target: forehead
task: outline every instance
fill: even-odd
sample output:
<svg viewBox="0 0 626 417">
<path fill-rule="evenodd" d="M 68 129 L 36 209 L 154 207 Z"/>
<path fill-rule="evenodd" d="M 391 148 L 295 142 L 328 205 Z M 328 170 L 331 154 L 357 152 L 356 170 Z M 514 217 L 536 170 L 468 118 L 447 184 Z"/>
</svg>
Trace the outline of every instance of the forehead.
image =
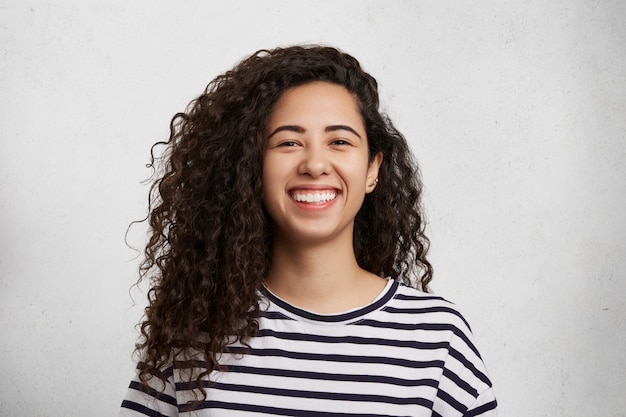
<svg viewBox="0 0 626 417">
<path fill-rule="evenodd" d="M 298 120 L 309 121 L 326 119 L 329 123 L 333 119 L 348 121 L 363 125 L 361 114 L 355 96 L 343 86 L 321 81 L 317 81 L 294 87 L 285 91 L 280 97 L 271 113 L 269 122 L 270 126 L 290 119 L 294 122 Z"/>
</svg>

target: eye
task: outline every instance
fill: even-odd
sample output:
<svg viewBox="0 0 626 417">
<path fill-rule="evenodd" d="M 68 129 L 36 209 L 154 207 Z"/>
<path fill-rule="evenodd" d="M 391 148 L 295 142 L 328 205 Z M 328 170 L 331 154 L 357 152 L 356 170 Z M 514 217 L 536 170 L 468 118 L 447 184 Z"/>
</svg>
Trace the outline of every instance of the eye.
<svg viewBox="0 0 626 417">
<path fill-rule="evenodd" d="M 281 142 L 276 146 L 281 147 L 293 147 L 298 146 L 298 143 L 295 141 L 285 141 Z"/>
<path fill-rule="evenodd" d="M 332 145 L 341 145 L 339 146 L 346 145 L 350 145 L 350 142 L 344 139 L 336 139 L 331 142 Z"/>
</svg>

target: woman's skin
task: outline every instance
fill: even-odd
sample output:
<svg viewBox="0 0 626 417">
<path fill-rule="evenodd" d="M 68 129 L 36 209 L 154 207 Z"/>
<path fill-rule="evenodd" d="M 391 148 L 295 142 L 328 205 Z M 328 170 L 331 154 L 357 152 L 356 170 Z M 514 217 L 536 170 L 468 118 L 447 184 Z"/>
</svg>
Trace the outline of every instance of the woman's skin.
<svg viewBox="0 0 626 417">
<path fill-rule="evenodd" d="M 286 91 L 278 101 L 269 121 L 268 142 L 263 161 L 263 201 L 273 221 L 274 235 L 272 260 L 265 284 L 274 294 L 295 306 L 321 314 L 337 313 L 366 305 L 376 298 L 385 286 L 386 281 L 358 266 L 353 249 L 353 234 L 354 220 L 366 194 L 374 190 L 383 154 L 376 154 L 370 161 L 365 128 L 355 98 L 344 87 L 324 82 L 312 82 Z"/>
</svg>

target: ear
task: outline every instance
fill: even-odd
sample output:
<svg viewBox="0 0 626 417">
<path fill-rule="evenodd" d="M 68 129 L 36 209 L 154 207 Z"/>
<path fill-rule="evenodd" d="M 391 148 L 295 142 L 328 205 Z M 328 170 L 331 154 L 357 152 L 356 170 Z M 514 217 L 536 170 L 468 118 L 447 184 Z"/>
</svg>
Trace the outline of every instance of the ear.
<svg viewBox="0 0 626 417">
<path fill-rule="evenodd" d="M 365 193 L 368 194 L 372 192 L 375 188 L 378 182 L 378 175 L 381 164 L 382 164 L 383 156 L 382 152 L 378 152 L 374 157 L 369 164 L 367 172 L 366 188 Z"/>
</svg>

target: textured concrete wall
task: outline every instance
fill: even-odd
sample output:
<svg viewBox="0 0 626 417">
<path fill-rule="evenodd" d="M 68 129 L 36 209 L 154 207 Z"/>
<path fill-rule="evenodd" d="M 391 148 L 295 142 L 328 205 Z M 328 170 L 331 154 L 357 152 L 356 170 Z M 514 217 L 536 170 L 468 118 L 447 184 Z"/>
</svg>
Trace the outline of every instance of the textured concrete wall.
<svg viewBox="0 0 626 417">
<path fill-rule="evenodd" d="M 356 56 L 379 81 L 385 108 L 412 144 L 423 171 L 435 274 L 434 290 L 459 305 L 470 321 L 495 384 L 503 416 L 624 416 L 626 361 L 626 221 L 623 208 L 626 189 L 626 7 L 621 1 L 419 1 L 98 1 L 0 1 L 0 374 L 0 416 L 114 416 L 133 371 L 131 353 L 145 297 L 139 290 L 128 290 L 136 278 L 137 254 L 123 244 L 127 223 L 145 215 L 148 150 L 152 143 L 167 136 L 169 120 L 216 75 L 256 49 L 303 42 L 335 44 Z M 146 229 L 140 225 L 129 232 L 129 243 L 141 247 Z"/>
</svg>

